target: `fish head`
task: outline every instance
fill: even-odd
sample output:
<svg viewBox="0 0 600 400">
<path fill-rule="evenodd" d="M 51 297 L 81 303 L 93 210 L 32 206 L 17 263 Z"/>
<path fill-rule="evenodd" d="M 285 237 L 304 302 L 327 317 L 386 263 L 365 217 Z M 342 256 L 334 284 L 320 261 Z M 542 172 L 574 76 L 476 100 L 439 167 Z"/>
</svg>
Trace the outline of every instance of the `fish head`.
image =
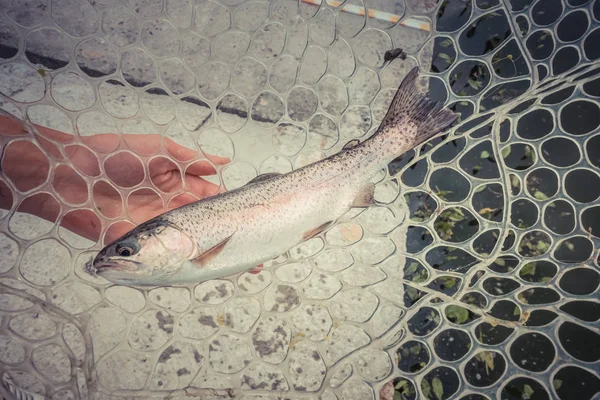
<svg viewBox="0 0 600 400">
<path fill-rule="evenodd" d="M 108 245 L 100 251 L 93 261 L 89 269 L 96 274 L 116 284 L 138 286 L 148 286 L 165 284 L 167 279 L 178 272 L 192 256 L 195 250 L 195 243 L 184 231 L 175 225 L 164 221 L 155 221 L 139 226 Z"/>
</svg>

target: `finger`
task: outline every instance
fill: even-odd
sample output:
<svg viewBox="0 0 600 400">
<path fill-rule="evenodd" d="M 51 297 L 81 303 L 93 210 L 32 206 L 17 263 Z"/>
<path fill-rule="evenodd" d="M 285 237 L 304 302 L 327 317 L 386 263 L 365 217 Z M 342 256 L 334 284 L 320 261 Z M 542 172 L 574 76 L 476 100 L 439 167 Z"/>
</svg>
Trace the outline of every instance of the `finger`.
<svg viewBox="0 0 600 400">
<path fill-rule="evenodd" d="M 201 160 L 193 163 L 194 164 L 189 165 L 185 171 L 186 175 L 197 176 L 208 176 L 216 174 L 216 171 L 213 165 L 209 162 L 205 160 Z"/>
<path fill-rule="evenodd" d="M 186 176 L 186 183 L 188 191 L 197 196 L 201 199 L 212 196 L 224 191 L 221 187 L 206 180 L 200 177 Z"/>
<path fill-rule="evenodd" d="M 189 166 L 185 172 L 186 174 L 195 175 L 199 175 L 204 176 L 213 175 L 217 173 L 217 171 L 213 165 L 215 164 L 220 165 L 227 164 L 230 160 L 226 157 L 212 156 L 210 155 L 206 157 L 213 163 L 212 165 L 210 162 L 203 160 L 197 161 Z"/>
<path fill-rule="evenodd" d="M 185 147 L 178 144 L 169 138 L 165 138 L 165 143 L 166 149 L 172 156 L 178 160 L 190 160 L 196 158 L 197 154 L 196 150 Z"/>
<path fill-rule="evenodd" d="M 226 157 L 216 156 L 217 155 L 204 154 L 206 158 L 215 164 L 222 165 L 226 164 L 230 162 L 230 159 Z"/>
<path fill-rule="evenodd" d="M 166 148 L 170 155 L 179 161 L 183 162 L 193 160 L 191 159 L 197 158 L 198 151 L 189 148 L 178 144 L 169 138 L 165 138 Z M 219 164 L 220 165 L 228 163 L 230 159 L 226 157 L 222 157 L 214 155 L 206 154 L 202 153 L 206 158 L 215 164 Z"/>
</svg>

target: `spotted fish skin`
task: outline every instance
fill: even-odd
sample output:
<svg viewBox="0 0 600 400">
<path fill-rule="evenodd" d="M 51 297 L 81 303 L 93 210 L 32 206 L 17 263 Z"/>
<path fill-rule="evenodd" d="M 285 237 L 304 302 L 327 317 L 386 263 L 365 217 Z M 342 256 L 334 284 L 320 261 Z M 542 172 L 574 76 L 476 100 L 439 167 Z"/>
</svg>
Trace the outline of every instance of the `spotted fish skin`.
<svg viewBox="0 0 600 400">
<path fill-rule="evenodd" d="M 415 66 L 403 80 L 382 123 L 375 134 L 363 142 L 327 158 L 286 174 L 252 181 L 246 186 L 189 204 L 163 214 L 139 226 L 101 251 L 93 263 L 103 266 L 99 274 L 116 283 L 142 285 L 161 285 L 199 282 L 243 271 L 282 254 L 335 221 L 354 206 L 365 207 L 371 203 L 374 187 L 370 179 L 394 159 L 446 128 L 456 120 L 457 115 L 435 103 L 417 90 L 418 70 Z M 163 267 L 151 266 L 152 260 L 142 258 L 145 249 L 140 236 L 159 238 L 160 242 L 176 242 L 180 249 L 178 258 L 174 252 L 170 266 L 166 260 Z M 117 248 L 121 242 L 140 249 L 129 258 L 138 263 L 136 270 L 119 271 L 119 264 L 127 260 L 115 256 Z M 186 236 L 175 240 L 164 236 L 167 231 L 173 235 L 174 230 L 178 230 Z M 157 232 L 157 226 L 174 228 Z M 105 268 L 114 261 L 115 269 Z M 181 256 L 191 246 L 183 261 Z"/>
</svg>

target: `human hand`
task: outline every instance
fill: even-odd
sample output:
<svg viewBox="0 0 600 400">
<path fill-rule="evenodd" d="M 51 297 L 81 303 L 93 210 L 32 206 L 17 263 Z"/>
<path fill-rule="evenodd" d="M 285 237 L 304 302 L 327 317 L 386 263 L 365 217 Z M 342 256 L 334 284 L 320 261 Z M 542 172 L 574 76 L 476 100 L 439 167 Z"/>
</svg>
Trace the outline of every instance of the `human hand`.
<svg viewBox="0 0 600 400">
<path fill-rule="evenodd" d="M 5 147 L 1 165 L 4 174 L 19 191 L 28 191 L 35 189 L 48 190 L 48 186 L 59 201 L 25 202 L 17 211 L 30 213 L 54 222 L 63 208 L 79 204 L 92 207 L 98 213 L 114 221 L 130 221 L 126 223 L 113 224 L 106 234 L 103 242 L 108 243 L 125 233 L 134 226 L 166 211 L 219 193 L 221 188 L 201 177 L 217 174 L 214 165 L 225 165 L 229 160 L 221 157 L 206 155 L 207 160 L 198 160 L 199 155 L 197 151 L 187 148 L 159 135 L 132 135 L 102 134 L 77 138 L 72 135 L 35 125 L 32 134 L 27 131 L 20 120 L 0 116 L 1 135 L 6 139 L 11 136 L 33 135 L 38 145 L 53 157 L 48 157 L 28 140 L 14 141 Z M 100 233 L 97 218 L 90 213 L 72 213 L 61 221 L 61 226 L 91 240 L 97 241 Z M 0 188 L 0 207 L 7 209 L 13 203 Z M 72 163 L 73 167 L 55 162 L 61 158 Z M 145 156 L 136 157 L 130 149 Z M 88 193 L 92 193 L 92 202 L 88 201 Z M 45 185 L 50 174 L 51 178 L 50 185 Z"/>
<path fill-rule="evenodd" d="M 126 212 L 135 224 L 144 222 L 164 212 L 207 197 L 215 195 L 224 189 L 206 180 L 201 177 L 217 174 L 213 164 L 205 160 L 186 162 L 173 161 L 169 158 L 158 156 L 151 159 L 146 165 L 142 165 L 137 158 L 132 157 L 130 153 L 118 153 L 104 162 L 104 169 L 113 182 L 125 187 L 135 185 L 140 181 L 145 180 L 131 192 L 126 199 L 127 208 Z M 120 207 L 120 195 L 107 185 L 102 185 L 94 194 L 94 202 L 101 208 L 104 215 L 111 215 L 115 211 L 109 211 L 111 207 L 116 208 Z M 165 139 L 166 151 L 171 154 L 177 153 L 186 155 L 185 159 L 196 160 L 197 156 L 195 151 L 181 146 L 169 139 Z M 133 226 L 122 224 L 108 231 L 104 242 L 109 243 L 126 233 Z M 145 137 L 139 141 L 152 147 L 155 140 L 160 139 L 158 135 L 135 135 Z M 226 164 L 229 160 L 225 158 L 207 155 L 208 159 L 216 165 Z M 164 194 L 165 200 L 156 194 L 156 189 Z M 147 168 L 147 176 L 144 180 L 144 168 Z"/>
</svg>

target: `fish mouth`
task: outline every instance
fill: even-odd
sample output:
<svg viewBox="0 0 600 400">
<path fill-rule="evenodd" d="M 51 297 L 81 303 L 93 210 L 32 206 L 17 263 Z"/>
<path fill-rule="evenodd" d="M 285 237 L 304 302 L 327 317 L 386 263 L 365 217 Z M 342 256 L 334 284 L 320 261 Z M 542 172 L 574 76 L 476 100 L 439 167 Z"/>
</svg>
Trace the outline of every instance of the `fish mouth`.
<svg viewBox="0 0 600 400">
<path fill-rule="evenodd" d="M 103 262 L 98 264 L 94 264 L 93 267 L 97 275 L 107 271 L 126 271 L 131 272 L 139 270 L 139 264 L 135 262 L 131 261 L 119 260 L 109 262 Z"/>
</svg>

